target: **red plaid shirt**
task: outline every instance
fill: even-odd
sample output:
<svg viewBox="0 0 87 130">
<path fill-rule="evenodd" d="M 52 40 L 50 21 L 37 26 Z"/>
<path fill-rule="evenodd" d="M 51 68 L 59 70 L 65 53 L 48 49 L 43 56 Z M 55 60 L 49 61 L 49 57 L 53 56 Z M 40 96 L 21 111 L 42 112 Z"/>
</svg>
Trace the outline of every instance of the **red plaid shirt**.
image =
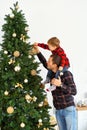
<svg viewBox="0 0 87 130">
<path fill-rule="evenodd" d="M 70 67 L 69 59 L 67 57 L 63 49 L 59 46 L 59 47 L 54 50 L 55 51 L 51 51 L 53 55 L 54 54 L 58 54 L 61 58 L 61 64 L 59 64 L 63 67 Z M 47 44 L 42 43 L 38 43 L 38 46 L 44 49 L 50 50 L 49 49 L 49 48 Z"/>
</svg>

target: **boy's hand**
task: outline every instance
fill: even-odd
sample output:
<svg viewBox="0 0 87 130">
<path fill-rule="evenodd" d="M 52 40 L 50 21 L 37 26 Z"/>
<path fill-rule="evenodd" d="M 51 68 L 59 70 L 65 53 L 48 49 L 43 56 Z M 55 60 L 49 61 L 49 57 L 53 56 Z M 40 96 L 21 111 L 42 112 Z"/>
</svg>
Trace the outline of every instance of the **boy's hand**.
<svg viewBox="0 0 87 130">
<path fill-rule="evenodd" d="M 36 42 L 32 45 L 37 46 L 38 46 L 38 43 Z"/>
</svg>

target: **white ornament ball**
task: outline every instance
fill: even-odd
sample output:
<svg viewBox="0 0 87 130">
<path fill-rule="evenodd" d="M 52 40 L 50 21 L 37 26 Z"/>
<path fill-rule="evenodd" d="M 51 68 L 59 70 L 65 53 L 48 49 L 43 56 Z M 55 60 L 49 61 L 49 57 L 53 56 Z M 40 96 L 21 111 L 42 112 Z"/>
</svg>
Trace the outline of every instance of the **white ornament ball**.
<svg viewBox="0 0 87 130">
<path fill-rule="evenodd" d="M 10 18 L 14 18 L 14 14 L 10 14 Z"/>
<path fill-rule="evenodd" d="M 13 33 L 12 36 L 15 37 L 16 37 L 16 33 Z"/>
<path fill-rule="evenodd" d="M 30 89 L 30 95 L 34 94 L 33 93 L 32 89 L 31 91 Z"/>
<path fill-rule="evenodd" d="M 19 9 L 19 6 L 17 4 L 15 8 L 18 9 Z"/>
<path fill-rule="evenodd" d="M 24 128 L 25 127 L 25 123 L 22 122 L 20 125 L 20 127 Z"/>
<path fill-rule="evenodd" d="M 8 54 L 8 50 L 7 52 L 5 49 L 4 54 Z"/>
<path fill-rule="evenodd" d="M 25 31 L 28 31 L 30 29 L 27 27 L 25 27 Z"/>
<path fill-rule="evenodd" d="M 42 119 L 39 119 L 38 122 L 41 123 L 42 123 Z"/>
<path fill-rule="evenodd" d="M 35 61 L 34 59 L 33 63 L 37 62 Z"/>
<path fill-rule="evenodd" d="M 4 93 L 5 96 L 6 94 L 6 96 L 10 93 L 6 90 Z"/>
<path fill-rule="evenodd" d="M 43 106 L 43 102 L 41 102 L 41 104 L 40 102 L 38 106 L 41 107 Z"/>
<path fill-rule="evenodd" d="M 33 57 L 30 55 L 27 57 L 30 59 Z"/>
<path fill-rule="evenodd" d="M 21 68 L 20 66 L 15 66 L 14 70 L 17 72 L 19 72 Z"/>
<path fill-rule="evenodd" d="M 26 79 L 25 78 L 24 83 L 28 83 L 28 79 Z"/>
<path fill-rule="evenodd" d="M 29 39 L 26 39 L 25 43 L 26 42 L 27 45 L 29 43 Z"/>
</svg>

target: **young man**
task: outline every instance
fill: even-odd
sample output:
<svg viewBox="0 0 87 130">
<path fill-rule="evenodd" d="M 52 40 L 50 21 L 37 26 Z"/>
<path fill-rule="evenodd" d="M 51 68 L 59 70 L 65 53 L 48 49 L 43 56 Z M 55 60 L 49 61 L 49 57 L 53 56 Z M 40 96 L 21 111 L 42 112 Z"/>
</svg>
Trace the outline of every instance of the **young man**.
<svg viewBox="0 0 87 130">
<path fill-rule="evenodd" d="M 56 86 L 56 89 L 55 90 L 51 92 L 53 97 L 53 103 L 56 110 L 56 118 L 58 123 L 59 129 L 60 130 L 77 130 L 77 114 L 75 105 L 74 100 L 74 94 L 75 96 L 77 92 L 75 83 L 73 77 L 73 75 L 69 70 L 65 71 L 63 75 L 57 79 L 56 80 L 55 75 L 57 71 L 61 61 L 61 57 L 57 55 L 51 55 L 48 60 L 47 62 L 43 55 L 39 52 L 38 48 L 36 48 L 38 52 L 37 55 L 39 59 L 45 68 L 52 70 L 53 72 L 51 79 L 52 79 L 50 83 L 51 83 L 51 84 Z"/>
</svg>

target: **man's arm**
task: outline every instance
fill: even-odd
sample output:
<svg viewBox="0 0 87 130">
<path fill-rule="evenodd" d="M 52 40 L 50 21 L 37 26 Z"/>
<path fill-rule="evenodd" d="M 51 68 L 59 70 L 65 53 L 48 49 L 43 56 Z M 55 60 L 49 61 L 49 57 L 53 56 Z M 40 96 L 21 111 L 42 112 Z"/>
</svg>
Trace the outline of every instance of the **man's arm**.
<svg viewBox="0 0 87 130">
<path fill-rule="evenodd" d="M 77 93 L 76 85 L 75 84 L 72 73 L 70 71 L 66 71 L 63 76 L 64 78 L 63 79 L 63 83 L 61 78 L 57 79 L 54 78 L 51 82 L 53 84 L 57 86 L 57 87 L 61 87 L 62 91 L 63 93 L 64 91 L 64 94 L 76 95 Z"/>
<path fill-rule="evenodd" d="M 37 56 L 40 61 L 47 70 L 47 63 L 45 58 L 40 51 L 38 54 L 37 52 Z"/>
<path fill-rule="evenodd" d="M 77 93 L 76 84 L 75 84 L 73 76 L 71 72 L 70 71 L 66 71 L 64 77 L 65 75 L 65 82 L 63 87 L 63 91 L 65 94 L 65 92 L 72 95 L 76 95 Z"/>
</svg>

